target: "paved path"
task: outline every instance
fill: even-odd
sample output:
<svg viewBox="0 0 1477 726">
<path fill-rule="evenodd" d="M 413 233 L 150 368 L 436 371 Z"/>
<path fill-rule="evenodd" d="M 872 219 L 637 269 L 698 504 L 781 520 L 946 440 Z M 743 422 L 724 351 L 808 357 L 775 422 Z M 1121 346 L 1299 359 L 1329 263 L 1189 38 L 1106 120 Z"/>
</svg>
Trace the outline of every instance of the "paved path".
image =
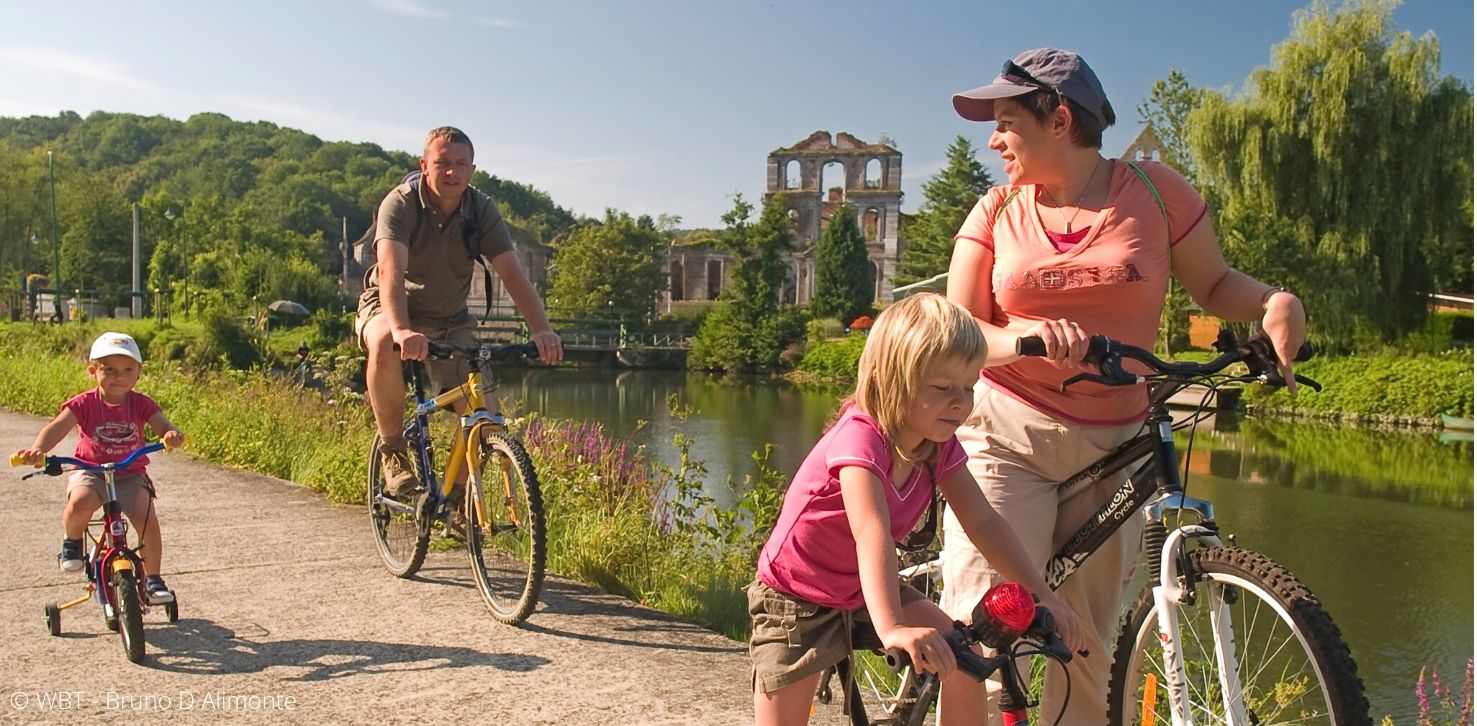
<svg viewBox="0 0 1477 726">
<path fill-rule="evenodd" d="M 0 587 L 0 722 L 176 722 L 581 724 L 740 724 L 752 721 L 747 658 L 743 645 L 583 585 L 556 578 L 546 579 L 541 606 L 522 627 L 501 626 L 488 616 L 472 583 L 463 551 L 432 555 L 416 580 L 397 579 L 382 569 L 362 507 L 334 506 L 316 493 L 287 481 L 219 467 L 178 452 L 154 455 L 151 471 L 159 485 L 158 509 L 163 527 L 166 577 L 180 597 L 181 620 L 171 626 L 159 607 L 145 616 L 148 652 L 142 664 L 129 664 L 118 636 L 105 630 L 100 609 L 91 602 L 62 612 L 62 638 L 46 634 L 43 605 L 82 594 L 82 577 L 56 568 L 64 478 L 36 477 L 21 483 L 19 469 L 0 469 L 0 550 L 7 554 Z M 28 444 L 45 420 L 0 411 L 0 453 L 8 454 Z M 69 438 L 55 452 L 70 453 L 75 443 Z"/>
</svg>

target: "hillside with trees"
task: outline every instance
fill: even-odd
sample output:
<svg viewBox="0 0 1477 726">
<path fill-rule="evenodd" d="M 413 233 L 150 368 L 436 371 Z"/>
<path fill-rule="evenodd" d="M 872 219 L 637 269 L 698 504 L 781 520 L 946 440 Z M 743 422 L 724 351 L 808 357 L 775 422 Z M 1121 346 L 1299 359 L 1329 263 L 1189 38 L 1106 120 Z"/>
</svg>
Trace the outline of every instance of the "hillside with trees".
<svg viewBox="0 0 1477 726">
<path fill-rule="evenodd" d="M 148 290 L 159 290 L 177 310 L 187 303 L 196 310 L 219 306 L 246 309 L 253 297 L 294 299 L 315 308 L 342 305 L 338 286 L 345 229 L 350 243 L 363 234 L 382 195 L 417 165 L 417 156 L 367 143 L 328 142 L 301 131 L 263 122 L 243 122 L 206 112 L 181 121 L 164 117 L 97 112 L 85 117 L 65 111 L 55 117 L 0 118 L 0 280 L 14 303 L 23 274 L 51 272 L 54 256 L 60 259 L 61 287 L 87 291 L 110 305 L 125 305 L 131 277 L 132 204 L 140 204 L 140 229 Z M 536 188 L 478 171 L 472 183 L 497 199 L 508 222 L 534 240 L 549 241 L 575 225 L 574 216 Z M 58 249 L 53 249 L 53 218 Z"/>
</svg>

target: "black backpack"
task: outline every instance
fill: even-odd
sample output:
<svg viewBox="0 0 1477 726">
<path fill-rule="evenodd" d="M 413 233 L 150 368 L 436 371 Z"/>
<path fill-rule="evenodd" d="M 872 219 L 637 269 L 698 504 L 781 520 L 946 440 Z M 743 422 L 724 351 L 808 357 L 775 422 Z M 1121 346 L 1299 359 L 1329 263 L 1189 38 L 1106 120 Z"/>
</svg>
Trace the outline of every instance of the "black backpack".
<svg viewBox="0 0 1477 726">
<path fill-rule="evenodd" d="M 462 238 L 468 257 L 482 268 L 484 278 L 485 304 L 484 318 L 490 316 L 492 308 L 492 274 L 481 252 L 480 245 L 480 205 L 473 203 L 470 216 L 464 215 Z M 407 247 L 413 247 L 420 227 L 420 215 L 423 211 L 419 189 L 424 173 L 418 169 L 406 174 L 397 185 L 410 183 L 416 218 L 411 229 Z M 377 210 L 369 227 L 360 241 L 374 249 L 377 215 Z M 378 264 L 368 266 L 365 272 L 363 285 L 367 289 Z M 463 194 L 465 204 L 471 191 L 471 186 Z"/>
</svg>

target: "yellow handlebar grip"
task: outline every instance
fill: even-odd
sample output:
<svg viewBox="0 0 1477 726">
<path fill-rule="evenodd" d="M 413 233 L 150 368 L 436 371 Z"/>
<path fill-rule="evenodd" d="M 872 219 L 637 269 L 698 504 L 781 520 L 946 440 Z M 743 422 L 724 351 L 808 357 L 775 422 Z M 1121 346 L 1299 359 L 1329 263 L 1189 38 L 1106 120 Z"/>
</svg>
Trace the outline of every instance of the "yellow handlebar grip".
<svg viewBox="0 0 1477 726">
<path fill-rule="evenodd" d="M 185 435 L 178 446 L 174 446 L 172 447 L 166 444 L 165 447 L 166 451 L 172 450 L 178 448 L 185 448 L 189 446 L 192 440 L 190 436 Z"/>
<path fill-rule="evenodd" d="M 25 464 L 24 458 L 16 453 L 9 456 L 10 466 L 14 467 L 21 466 Z"/>
</svg>

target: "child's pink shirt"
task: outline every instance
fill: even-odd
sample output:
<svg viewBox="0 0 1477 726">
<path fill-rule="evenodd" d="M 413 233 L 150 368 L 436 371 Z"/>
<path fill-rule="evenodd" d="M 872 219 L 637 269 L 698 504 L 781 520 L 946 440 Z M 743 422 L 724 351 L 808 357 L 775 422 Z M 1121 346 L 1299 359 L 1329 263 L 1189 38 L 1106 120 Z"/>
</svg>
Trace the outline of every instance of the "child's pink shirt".
<svg viewBox="0 0 1477 726">
<path fill-rule="evenodd" d="M 857 466 L 869 470 L 884 483 L 892 538 L 900 543 L 913 530 L 932 501 L 933 489 L 927 466 L 917 465 L 901 488 L 891 485 L 895 453 L 879 425 L 854 406 L 848 406 L 802 462 L 786 492 L 781 513 L 758 559 L 758 579 L 772 588 L 827 607 L 853 611 L 863 605 L 856 546 L 845 511 L 838 476 L 843 467 Z M 940 480 L 965 463 L 966 457 L 956 437 L 941 443 L 934 475 Z"/>
<path fill-rule="evenodd" d="M 105 401 L 99 391 L 95 388 L 77 395 L 63 404 L 63 408 L 72 412 L 77 421 L 79 440 L 74 457 L 97 464 L 113 463 L 120 461 L 133 451 L 145 444 L 145 425 L 161 409 L 151 398 L 136 391 L 130 391 L 122 404 L 112 404 Z M 148 463 L 148 456 L 141 456 L 127 470 L 140 472 Z"/>
<path fill-rule="evenodd" d="M 1050 240 L 1036 209 L 1036 186 L 1022 186 L 1009 205 L 1003 205 L 1010 187 L 993 187 L 974 208 L 955 237 L 982 245 L 987 251 L 979 279 L 991 285 L 992 310 L 974 313 L 997 326 L 1013 320 L 1065 319 L 1079 324 L 1088 334 L 1100 334 L 1136 346 L 1152 349 L 1171 272 L 1171 248 L 1206 219 L 1207 204 L 1198 192 L 1175 171 L 1156 161 L 1137 162 L 1165 203 L 1163 213 L 1148 186 L 1123 161 L 1115 162 L 1107 201 L 1082 240 L 1062 251 Z M 1147 407 L 1145 386 L 1109 387 L 1084 382 L 1062 393 L 1060 383 L 1081 370 L 1058 368 L 1042 358 L 1027 357 L 1011 364 L 983 369 L 982 376 L 988 384 L 1059 420 L 1098 425 L 1119 425 L 1142 419 Z"/>
</svg>

